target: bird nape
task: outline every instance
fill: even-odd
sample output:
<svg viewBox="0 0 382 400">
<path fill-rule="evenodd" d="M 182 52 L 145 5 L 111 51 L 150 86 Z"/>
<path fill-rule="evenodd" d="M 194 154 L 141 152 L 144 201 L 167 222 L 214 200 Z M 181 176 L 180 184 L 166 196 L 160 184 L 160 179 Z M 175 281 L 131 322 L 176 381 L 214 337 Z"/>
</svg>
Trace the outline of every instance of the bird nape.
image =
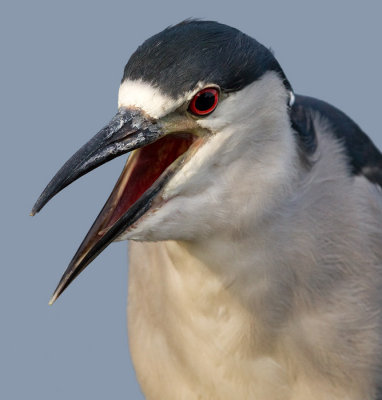
<svg viewBox="0 0 382 400">
<path fill-rule="evenodd" d="M 111 195 L 66 270 L 51 300 L 55 301 L 80 272 L 114 240 L 129 240 L 129 273 L 128 322 L 131 353 L 139 382 L 147 399 L 292 399 L 381 399 L 382 377 L 382 322 L 381 318 L 382 274 L 382 155 L 363 131 L 345 114 L 326 103 L 312 98 L 294 95 L 291 85 L 273 54 L 254 39 L 231 27 L 211 21 L 188 20 L 168 28 L 147 40 L 137 49 L 126 65 L 120 87 L 118 112 L 111 122 L 67 161 L 44 190 L 31 212 L 35 214 L 59 191 L 87 172 L 122 154 L 131 153 Z"/>
</svg>

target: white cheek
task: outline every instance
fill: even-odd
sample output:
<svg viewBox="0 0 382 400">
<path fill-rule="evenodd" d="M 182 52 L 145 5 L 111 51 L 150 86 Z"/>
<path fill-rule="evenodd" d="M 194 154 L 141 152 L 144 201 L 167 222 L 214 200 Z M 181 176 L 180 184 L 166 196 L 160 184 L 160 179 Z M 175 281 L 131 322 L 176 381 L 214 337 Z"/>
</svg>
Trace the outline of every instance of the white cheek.
<svg viewBox="0 0 382 400">
<path fill-rule="evenodd" d="M 221 103 L 209 117 L 199 120 L 198 123 L 201 127 L 206 128 L 214 132 L 219 132 L 230 125 L 237 130 L 236 135 L 240 135 L 241 131 L 262 134 L 257 130 L 261 123 L 270 119 L 275 120 L 284 114 L 285 105 L 287 104 L 289 95 L 285 89 L 280 78 L 276 72 L 270 71 L 263 75 L 260 79 L 252 83 L 243 89 L 232 93 L 225 99 Z"/>
<path fill-rule="evenodd" d="M 201 119 L 197 121 L 200 126 L 207 128 L 214 133 L 209 139 L 170 181 L 165 189 L 163 197 L 168 199 L 180 193 L 196 192 L 213 185 L 216 180 L 214 173 L 215 169 L 231 167 L 236 164 L 242 155 L 252 148 L 252 155 L 262 151 L 269 141 L 275 142 L 271 152 L 268 156 L 269 170 L 273 164 L 273 160 L 278 157 L 289 158 L 288 149 L 293 149 L 294 145 L 292 136 L 279 133 L 288 130 L 289 122 L 285 109 L 287 94 L 279 78 L 275 73 L 271 72 L 264 75 L 262 79 L 253 83 L 246 88 L 238 92 L 230 94 L 209 117 Z M 261 155 L 256 155 L 256 159 L 261 159 Z"/>
</svg>

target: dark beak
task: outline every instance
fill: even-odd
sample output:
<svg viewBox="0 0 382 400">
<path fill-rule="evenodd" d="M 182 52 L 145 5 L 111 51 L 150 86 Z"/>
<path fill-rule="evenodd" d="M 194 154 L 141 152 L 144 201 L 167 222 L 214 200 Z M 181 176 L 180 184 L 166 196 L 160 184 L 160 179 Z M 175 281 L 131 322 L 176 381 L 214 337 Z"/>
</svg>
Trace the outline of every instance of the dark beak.
<svg viewBox="0 0 382 400">
<path fill-rule="evenodd" d="M 163 135 L 159 127 L 155 121 L 151 121 L 146 118 L 137 110 L 131 110 L 121 109 L 106 126 L 76 152 L 60 169 L 46 187 L 36 202 L 31 212 L 32 216 L 39 212 L 50 199 L 71 183 L 83 175 L 103 164 L 121 155 L 138 148 L 143 147 L 155 141 Z"/>
<path fill-rule="evenodd" d="M 32 215 L 40 211 L 43 206 L 56 194 L 68 185 L 91 170 L 120 155 L 145 146 L 156 141 L 164 135 L 158 123 L 145 117 L 138 110 L 120 110 L 107 126 L 106 126 L 68 160 L 49 183 L 37 201 L 32 210 Z M 150 208 L 155 197 L 173 174 L 173 166 L 169 167 L 131 206 L 123 215 L 119 216 L 117 220 L 110 223 L 113 208 L 118 201 L 121 184 L 125 175 L 126 166 L 117 184 L 105 205 L 67 268 L 49 303 L 51 305 L 75 278 L 93 259 L 125 230 L 134 223 Z"/>
</svg>

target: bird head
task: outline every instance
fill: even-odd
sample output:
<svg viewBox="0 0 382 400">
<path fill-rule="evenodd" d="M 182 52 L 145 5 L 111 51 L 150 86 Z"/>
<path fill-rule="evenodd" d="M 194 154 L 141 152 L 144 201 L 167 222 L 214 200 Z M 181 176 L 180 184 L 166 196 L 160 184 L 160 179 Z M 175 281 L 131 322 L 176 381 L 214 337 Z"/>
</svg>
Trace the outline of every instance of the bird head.
<svg viewBox="0 0 382 400">
<path fill-rule="evenodd" d="M 55 194 L 87 172 L 120 155 L 130 153 L 128 160 L 110 196 L 78 250 L 61 280 L 51 301 L 53 302 L 83 269 L 112 241 L 126 239 L 146 241 L 179 240 L 197 241 L 209 236 L 214 232 L 241 229 L 272 210 L 272 203 L 280 199 L 291 176 L 296 150 L 288 112 L 293 96 L 292 89 L 279 64 L 270 51 L 255 40 L 235 29 L 215 22 L 191 20 L 168 28 L 144 42 L 131 57 L 126 66 L 119 91 L 118 112 L 108 124 L 68 160 L 47 186 L 35 204 L 31 214 L 38 212 Z"/>
</svg>

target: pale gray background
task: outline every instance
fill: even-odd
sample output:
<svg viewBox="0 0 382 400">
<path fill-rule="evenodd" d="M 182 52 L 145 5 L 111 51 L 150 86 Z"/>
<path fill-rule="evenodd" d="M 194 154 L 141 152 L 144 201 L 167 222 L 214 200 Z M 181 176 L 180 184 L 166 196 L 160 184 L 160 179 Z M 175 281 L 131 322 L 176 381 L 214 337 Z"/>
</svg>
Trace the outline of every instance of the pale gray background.
<svg viewBox="0 0 382 400">
<path fill-rule="evenodd" d="M 230 1 L 228 5 L 215 1 L 159 1 L 151 4 L 146 1 L 66 1 L 3 1 L 0 10 L 1 72 L 0 76 L 1 126 L 1 252 L 0 303 L 1 307 L 0 350 L 0 399 L 21 399 L 142 399 L 129 358 L 125 314 L 127 270 L 126 243 L 113 244 L 83 273 L 53 307 L 48 307 L 48 300 L 61 275 L 110 192 L 124 162 L 124 157 L 107 164 L 69 187 L 49 204 L 37 217 L 31 218 L 28 214 L 35 200 L 53 174 L 75 150 L 98 131 L 116 112 L 118 87 L 124 66 L 130 55 L 143 40 L 169 25 L 189 17 L 213 19 L 235 26 L 272 48 L 297 92 L 311 95 L 327 100 L 346 112 L 382 147 L 382 132 L 380 127 L 382 82 L 382 30 L 380 2 L 374 1 Z"/>
</svg>

